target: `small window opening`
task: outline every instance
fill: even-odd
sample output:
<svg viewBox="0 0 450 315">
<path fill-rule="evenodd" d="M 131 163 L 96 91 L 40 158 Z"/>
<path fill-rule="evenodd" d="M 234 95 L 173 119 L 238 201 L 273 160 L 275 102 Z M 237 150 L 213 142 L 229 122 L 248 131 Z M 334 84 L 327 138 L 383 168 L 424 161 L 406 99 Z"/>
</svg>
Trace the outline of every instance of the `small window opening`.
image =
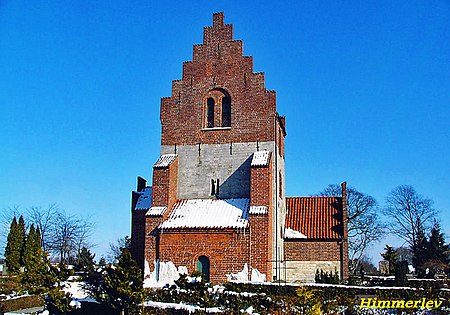
<svg viewBox="0 0 450 315">
<path fill-rule="evenodd" d="M 210 278 L 210 261 L 208 257 L 206 256 L 200 256 L 197 261 L 197 271 L 201 272 L 206 282 L 209 282 Z"/>
<path fill-rule="evenodd" d="M 215 183 L 214 179 L 211 179 L 211 196 L 214 196 L 216 194 Z"/>
<path fill-rule="evenodd" d="M 208 98 L 207 101 L 207 128 L 213 128 L 214 126 L 214 109 L 215 103 L 213 98 Z"/>
<path fill-rule="evenodd" d="M 231 127 L 231 101 L 229 97 L 223 97 L 222 100 L 222 127 Z"/>
<path fill-rule="evenodd" d="M 211 196 L 218 196 L 219 194 L 219 189 L 220 185 L 219 183 L 219 179 L 213 180 L 215 179 L 211 179 Z"/>
</svg>

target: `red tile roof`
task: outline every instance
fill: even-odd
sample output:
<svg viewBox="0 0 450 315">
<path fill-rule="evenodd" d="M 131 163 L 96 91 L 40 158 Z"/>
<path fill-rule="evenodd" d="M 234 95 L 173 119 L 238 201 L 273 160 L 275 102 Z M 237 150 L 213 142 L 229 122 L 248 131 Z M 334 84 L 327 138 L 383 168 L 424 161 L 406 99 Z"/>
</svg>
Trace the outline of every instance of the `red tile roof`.
<svg viewBox="0 0 450 315">
<path fill-rule="evenodd" d="M 342 217 L 343 219 L 342 201 L 342 197 L 286 197 L 286 204 L 287 211 L 285 227 L 298 231 L 307 236 L 308 239 L 337 239 L 342 238 L 343 232 Z"/>
</svg>

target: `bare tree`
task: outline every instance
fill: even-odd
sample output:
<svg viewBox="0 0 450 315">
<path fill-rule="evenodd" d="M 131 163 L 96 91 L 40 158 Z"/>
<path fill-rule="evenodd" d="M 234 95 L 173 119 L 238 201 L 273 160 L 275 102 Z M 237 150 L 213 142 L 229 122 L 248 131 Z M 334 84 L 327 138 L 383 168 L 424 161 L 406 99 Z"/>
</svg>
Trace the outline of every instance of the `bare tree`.
<svg viewBox="0 0 450 315">
<path fill-rule="evenodd" d="M 118 239 L 114 242 L 109 243 L 110 247 L 107 258 L 110 262 L 114 262 L 121 254 L 124 248 L 130 249 L 131 243 L 131 239 L 127 236 Z"/>
<path fill-rule="evenodd" d="M 61 263 L 66 264 L 74 260 L 76 256 L 83 246 L 84 247 L 88 248 L 91 244 L 89 240 L 94 230 L 95 225 L 87 219 L 80 218 L 79 216 L 66 214 L 64 210 L 59 210 L 56 214 L 52 227 L 50 231 L 49 244 L 50 249 L 54 254 L 58 255 Z"/>
<path fill-rule="evenodd" d="M 77 250 L 77 254 L 80 253 L 82 248 L 84 247 L 88 249 L 89 249 L 95 246 L 95 245 L 91 240 L 92 235 L 95 229 L 95 224 L 91 219 L 91 217 L 80 217 L 78 220 L 79 225 L 78 228 L 78 233 L 76 242 Z"/>
<path fill-rule="evenodd" d="M 50 204 L 48 207 L 44 208 L 36 206 L 33 206 L 27 209 L 27 214 L 28 220 L 32 223 L 38 228 L 40 229 L 42 247 L 44 251 L 50 251 L 50 240 L 52 232 L 53 224 L 52 224 L 55 219 L 60 211 L 60 210 L 56 204 Z"/>
<path fill-rule="evenodd" d="M 437 211 L 432 207 L 433 201 L 430 199 L 419 195 L 413 187 L 409 185 L 401 185 L 391 191 L 386 198 L 386 207 L 383 209 L 383 213 L 392 220 L 389 226 L 389 231 L 406 241 L 411 248 L 416 244 L 420 229 L 429 230 L 432 220 L 437 216 Z"/>
<path fill-rule="evenodd" d="M 350 261 L 349 268 L 351 272 L 356 272 L 360 265 L 364 254 L 369 246 L 380 239 L 384 233 L 384 226 L 380 221 L 377 214 L 378 210 L 378 203 L 372 196 L 362 193 L 353 187 L 347 187 L 347 215 L 348 231 L 349 253 L 349 259 Z M 321 196 L 342 196 L 342 190 L 340 185 L 330 185 L 317 195 Z"/>
</svg>

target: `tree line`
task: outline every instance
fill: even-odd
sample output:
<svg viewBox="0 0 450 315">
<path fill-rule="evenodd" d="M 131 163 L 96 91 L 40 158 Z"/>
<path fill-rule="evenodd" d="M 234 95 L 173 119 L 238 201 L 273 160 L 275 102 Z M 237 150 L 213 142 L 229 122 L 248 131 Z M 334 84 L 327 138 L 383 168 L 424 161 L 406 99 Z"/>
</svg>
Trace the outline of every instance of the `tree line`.
<svg viewBox="0 0 450 315">
<path fill-rule="evenodd" d="M 438 272 L 450 272 L 449 245 L 445 243 L 445 239 L 439 224 L 438 212 L 433 206 L 432 200 L 419 194 L 412 185 L 402 185 L 393 189 L 386 197 L 384 206 L 380 207 L 375 198 L 352 187 L 347 188 L 347 213 L 350 271 L 354 274 L 361 270 L 361 266 L 364 262 L 367 249 L 387 234 L 393 235 L 404 241 L 408 250 L 412 256 L 411 261 L 419 277 L 432 276 Z M 337 185 L 330 185 L 316 195 L 322 196 L 342 196 L 341 186 Z M 394 273 L 394 264 L 390 272 Z"/>
<path fill-rule="evenodd" d="M 22 236 L 18 238 L 17 243 L 25 235 L 25 231 L 31 230 L 38 231 L 42 250 L 56 260 L 64 264 L 75 264 L 78 255 L 83 247 L 91 248 L 95 245 L 90 241 L 96 224 L 88 217 L 84 218 L 77 215 L 69 214 L 65 211 L 54 204 L 52 204 L 45 208 L 34 206 L 22 211 L 17 207 L 11 208 L 5 211 L 0 219 L 1 221 L 3 237 L 9 237 L 11 230 L 16 227 L 13 223 L 13 218 L 16 219 L 21 218 L 18 223 L 28 221 L 28 226 L 20 225 L 20 231 L 14 231 Z"/>
</svg>

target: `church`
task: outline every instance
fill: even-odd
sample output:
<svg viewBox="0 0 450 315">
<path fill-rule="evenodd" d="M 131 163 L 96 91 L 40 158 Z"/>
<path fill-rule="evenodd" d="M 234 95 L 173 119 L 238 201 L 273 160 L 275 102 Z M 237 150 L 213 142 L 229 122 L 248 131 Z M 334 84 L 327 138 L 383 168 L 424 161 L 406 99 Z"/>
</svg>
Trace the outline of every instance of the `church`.
<svg viewBox="0 0 450 315">
<path fill-rule="evenodd" d="M 160 157 L 153 165 L 152 184 L 138 176 L 136 191 L 132 191 L 131 224 L 131 244 L 133 256 L 141 267 L 151 270 L 158 277 L 163 265 L 168 263 L 190 274 L 196 270 L 202 272 L 207 280 L 217 283 L 232 280 L 265 281 L 313 281 L 316 270 L 338 272 L 342 280 L 348 277 L 348 262 L 346 184 L 342 183 L 342 197 L 286 197 L 285 170 L 285 158 L 286 118 L 277 112 L 275 91 L 266 89 L 264 73 L 253 72 L 253 57 L 243 55 L 243 41 L 233 39 L 233 25 L 224 23 L 224 13 L 214 13 L 212 26 L 204 27 L 203 43 L 194 45 L 192 61 L 183 62 L 182 79 L 173 81 L 171 97 L 162 97 L 160 106 L 161 136 Z"/>
</svg>

